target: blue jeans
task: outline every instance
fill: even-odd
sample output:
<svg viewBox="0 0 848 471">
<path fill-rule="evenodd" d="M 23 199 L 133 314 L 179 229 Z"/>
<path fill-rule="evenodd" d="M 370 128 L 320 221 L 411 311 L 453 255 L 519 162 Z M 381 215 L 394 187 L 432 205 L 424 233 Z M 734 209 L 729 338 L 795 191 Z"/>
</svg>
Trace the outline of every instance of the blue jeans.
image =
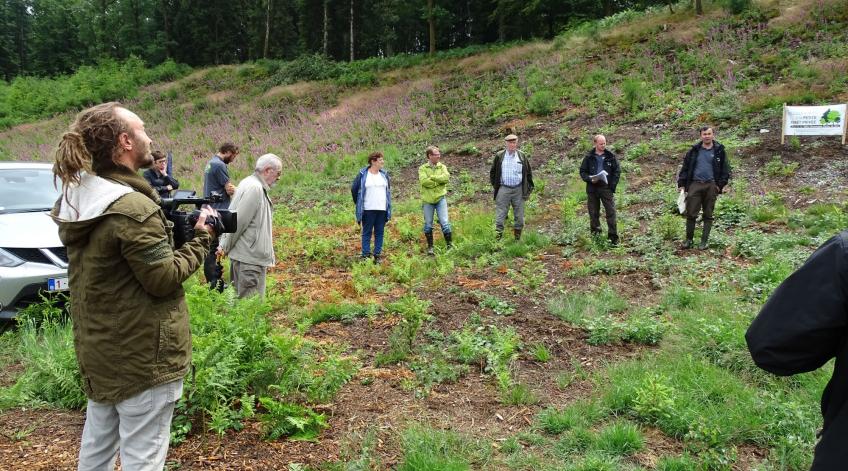
<svg viewBox="0 0 848 471">
<path fill-rule="evenodd" d="M 446 198 L 442 197 L 437 203 L 433 204 L 427 203 L 423 203 L 422 207 L 425 221 L 423 229 L 424 233 L 431 233 L 433 228 L 434 211 L 437 215 L 438 219 L 443 234 L 451 232 L 451 227 L 448 216 L 448 210 Z"/>
<path fill-rule="evenodd" d="M 374 237 L 374 255 L 380 255 L 382 250 L 384 231 L 385 225 L 387 221 L 387 211 L 369 210 L 364 210 L 361 221 L 362 235 L 362 256 L 367 256 L 371 254 L 371 244 L 372 232 Z"/>
</svg>

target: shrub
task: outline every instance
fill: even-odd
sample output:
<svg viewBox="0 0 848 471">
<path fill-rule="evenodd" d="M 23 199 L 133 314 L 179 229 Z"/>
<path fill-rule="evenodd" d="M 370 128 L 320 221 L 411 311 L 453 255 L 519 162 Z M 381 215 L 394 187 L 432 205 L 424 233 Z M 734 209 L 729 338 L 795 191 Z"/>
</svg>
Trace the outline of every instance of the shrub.
<svg viewBox="0 0 848 471">
<path fill-rule="evenodd" d="M 543 343 L 536 343 L 532 348 L 532 355 L 535 360 L 542 363 L 547 362 L 551 359 L 551 353 Z"/>
<path fill-rule="evenodd" d="M 388 305 L 389 312 L 400 315 L 400 322 L 392 332 L 389 338 L 390 350 L 379 354 L 376 360 L 376 364 L 390 364 L 405 360 L 412 350 L 419 331 L 423 324 L 431 318 L 427 313 L 431 302 L 418 299 L 414 294 L 407 294 L 395 302 Z"/>
<path fill-rule="evenodd" d="M 16 354 L 25 370 L 10 389 L 0 390 L 0 409 L 25 405 L 37 407 L 46 406 L 75 409 L 82 409 L 87 401 L 82 387 L 81 378 L 75 354 L 71 322 L 64 323 L 49 317 L 41 317 L 42 321 L 38 322 L 37 317 L 31 314 L 30 318 L 19 324 L 19 342 Z"/>
<path fill-rule="evenodd" d="M 792 176 L 800 165 L 797 162 L 783 163 L 779 155 L 775 155 L 771 159 L 764 167 L 764 169 L 767 175 L 773 177 L 785 177 Z"/>
<path fill-rule="evenodd" d="M 752 4 L 752 0 L 723 0 L 722 5 L 729 13 L 736 15 L 742 13 L 751 8 Z"/>
<path fill-rule="evenodd" d="M 545 90 L 541 90 L 532 94 L 527 105 L 528 111 L 537 115 L 544 116 L 553 112 L 557 108 L 558 103 L 552 92 Z"/>
<path fill-rule="evenodd" d="M 635 112 L 642 103 L 647 94 L 647 86 L 645 82 L 637 79 L 626 79 L 622 84 L 622 90 L 624 103 L 627 109 L 631 112 Z"/>
<path fill-rule="evenodd" d="M 262 397 L 260 402 L 267 412 L 259 416 L 263 426 L 263 437 L 268 440 L 276 440 L 282 437 L 288 437 L 293 440 L 316 440 L 321 430 L 329 426 L 323 414 L 319 414 L 307 408 L 297 404 L 281 402 L 268 398 Z"/>
</svg>

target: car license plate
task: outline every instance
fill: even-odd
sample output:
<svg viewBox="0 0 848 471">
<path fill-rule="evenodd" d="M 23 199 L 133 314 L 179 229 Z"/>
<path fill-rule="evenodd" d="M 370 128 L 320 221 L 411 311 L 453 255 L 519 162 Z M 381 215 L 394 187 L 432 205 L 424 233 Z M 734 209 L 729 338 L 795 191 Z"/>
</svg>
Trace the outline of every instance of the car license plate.
<svg viewBox="0 0 848 471">
<path fill-rule="evenodd" d="M 48 286 L 48 291 L 63 291 L 68 290 L 68 278 L 48 278 L 47 282 Z"/>
</svg>

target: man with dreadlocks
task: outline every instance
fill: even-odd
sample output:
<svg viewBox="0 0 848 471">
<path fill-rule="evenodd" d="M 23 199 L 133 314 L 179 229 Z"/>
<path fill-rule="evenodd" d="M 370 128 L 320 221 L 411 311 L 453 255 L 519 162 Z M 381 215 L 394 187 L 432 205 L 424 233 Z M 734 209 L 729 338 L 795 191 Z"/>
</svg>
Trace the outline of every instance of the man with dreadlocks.
<svg viewBox="0 0 848 471">
<path fill-rule="evenodd" d="M 174 406 L 182 394 L 183 378 L 190 368 L 191 346 L 187 307 L 181 285 L 202 263 L 213 235 L 204 222 L 215 211 L 204 207 L 195 227 L 195 237 L 174 251 L 171 225 L 159 206 L 159 196 L 136 171 L 152 164 L 150 141 L 141 118 L 115 102 L 101 104 L 80 112 L 59 143 L 55 156 L 54 175 L 62 181 L 62 194 L 52 213 L 69 256 L 69 281 L 75 350 L 88 403 L 79 456 L 78 470 L 112 470 L 119 449 L 123 470 L 161 470 L 165 465 Z"/>
</svg>

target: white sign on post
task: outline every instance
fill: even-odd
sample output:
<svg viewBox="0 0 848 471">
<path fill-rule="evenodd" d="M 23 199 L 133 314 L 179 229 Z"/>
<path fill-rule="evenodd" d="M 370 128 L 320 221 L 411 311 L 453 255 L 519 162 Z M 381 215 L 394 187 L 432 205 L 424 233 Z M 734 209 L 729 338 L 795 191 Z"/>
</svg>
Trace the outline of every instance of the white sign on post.
<svg viewBox="0 0 848 471">
<path fill-rule="evenodd" d="M 837 105 L 817 106 L 784 106 L 783 123 L 783 136 L 842 136 L 845 145 L 846 125 L 846 111 L 848 105 L 844 104 Z"/>
</svg>

